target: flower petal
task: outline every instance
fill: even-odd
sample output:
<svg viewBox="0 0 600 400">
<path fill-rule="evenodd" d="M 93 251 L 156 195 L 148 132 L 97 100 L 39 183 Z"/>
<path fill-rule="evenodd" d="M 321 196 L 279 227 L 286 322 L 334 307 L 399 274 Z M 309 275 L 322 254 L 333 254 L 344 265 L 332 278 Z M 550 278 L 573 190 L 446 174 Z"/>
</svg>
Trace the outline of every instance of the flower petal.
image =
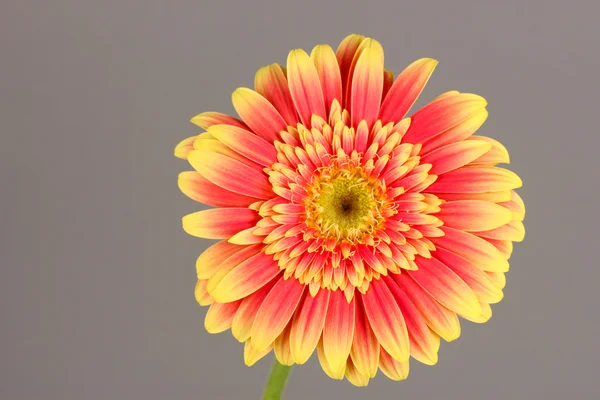
<svg viewBox="0 0 600 400">
<path fill-rule="evenodd" d="M 384 72 L 383 80 L 382 101 L 385 99 L 391 87 L 394 82 L 394 76 L 392 71 L 386 70 Z"/>
<path fill-rule="evenodd" d="M 234 254 L 242 250 L 245 246 L 234 245 L 225 241 L 221 241 L 210 246 L 202 253 L 201 253 L 196 262 L 196 271 L 198 279 L 202 279 L 207 280 L 211 278 L 218 269 L 221 263 Z"/>
<path fill-rule="evenodd" d="M 438 359 L 438 351 L 440 343 L 439 336 L 432 332 L 425 321 L 419 310 L 408 296 L 392 278 L 388 276 L 383 279 L 390 290 L 400 309 L 406 324 L 409 337 L 411 356 L 421 362 L 428 365 L 433 365 L 437 363 Z"/>
<path fill-rule="evenodd" d="M 522 180 L 513 172 L 502 168 L 486 166 L 466 166 L 439 176 L 437 180 L 432 185 L 428 187 L 427 191 L 431 193 L 473 193 L 490 192 L 514 189 L 522 186 Z"/>
<path fill-rule="evenodd" d="M 295 279 L 288 279 L 286 280 L 282 277 L 275 285 L 265 299 L 257 314 L 252 328 L 251 337 L 252 346 L 259 351 L 263 350 L 270 346 L 283 330 L 295 312 L 304 292 L 305 286 L 301 284 Z"/>
<path fill-rule="evenodd" d="M 480 237 L 499 240 L 507 240 L 516 242 L 520 242 L 524 239 L 525 233 L 525 229 L 524 224 L 520 221 L 512 221 L 507 224 L 497 228 L 485 231 L 473 232 L 475 234 Z"/>
<path fill-rule="evenodd" d="M 523 201 L 519 195 L 512 189 L 510 199 L 499 204 L 509 209 L 513 212 L 513 218 L 519 221 L 523 221 L 525 217 L 525 206 Z"/>
<path fill-rule="evenodd" d="M 340 102 L 342 101 L 342 83 L 340 69 L 333 49 L 327 45 L 317 45 L 312 49 L 310 56 L 316 68 L 321 83 L 327 115 L 328 116 L 333 100 L 336 99 Z"/>
<path fill-rule="evenodd" d="M 431 151 L 449 144 L 460 142 L 467 139 L 481 127 L 487 119 L 488 115 L 488 111 L 484 109 L 475 113 L 464 121 L 445 131 L 424 141 L 421 151 L 421 154 L 425 154 Z"/>
<path fill-rule="evenodd" d="M 247 196 L 254 197 L 258 199 L 268 199 L 274 196 L 270 184 L 266 175 L 238 161 L 218 153 L 198 151 L 192 151 L 189 156 L 189 160 L 192 166 L 206 178 L 213 183 L 223 188 L 236 193 Z"/>
<path fill-rule="evenodd" d="M 427 163 L 432 165 L 430 174 L 440 175 L 456 169 L 468 164 L 490 150 L 492 145 L 484 141 L 480 141 L 470 140 L 449 144 L 434 150 L 421 157 L 421 163 Z"/>
<path fill-rule="evenodd" d="M 256 315 L 260 307 L 276 281 L 273 280 L 266 284 L 255 292 L 242 299 L 239 307 L 232 321 L 231 328 L 232 334 L 238 341 L 243 342 L 250 338 L 252 326 Z"/>
<path fill-rule="evenodd" d="M 311 127 L 311 118 L 313 114 L 325 118 L 326 116 L 324 97 L 318 73 L 308 54 L 299 48 L 290 52 L 287 59 L 287 68 L 288 82 L 292 98 L 302 122 L 307 127 Z"/>
<path fill-rule="evenodd" d="M 399 362 L 393 358 L 390 354 L 385 351 L 385 349 L 381 348 L 380 355 L 380 360 L 379 360 L 381 371 L 389 378 L 396 381 L 403 380 L 407 378 L 409 373 L 409 362 Z"/>
<path fill-rule="evenodd" d="M 273 144 L 245 129 L 224 125 L 216 125 L 209 128 L 208 132 L 221 142 L 228 146 L 233 150 L 247 158 L 263 166 L 270 166 L 277 161 L 277 153 Z"/>
<path fill-rule="evenodd" d="M 465 231 L 484 231 L 494 229 L 502 226 L 510 222 L 512 218 L 512 212 L 506 208 L 492 202 L 477 200 L 460 200 L 444 202 L 440 206 L 441 210 L 434 215 L 443 221 L 445 226 Z"/>
<path fill-rule="evenodd" d="M 201 211 L 190 214 L 183 217 L 183 228 L 189 235 L 210 239 L 221 239 L 228 238 L 242 230 L 252 227 L 261 219 L 256 211 L 246 208 L 216 208 Z"/>
<path fill-rule="evenodd" d="M 443 306 L 432 297 L 406 273 L 391 275 L 394 280 L 420 311 L 422 316 L 433 331 L 449 342 L 459 338 L 461 331 L 459 321 L 455 313 Z"/>
<path fill-rule="evenodd" d="M 507 149 L 498 141 L 488 137 L 482 136 L 471 136 L 466 140 L 483 141 L 487 142 L 491 146 L 490 150 L 478 158 L 473 161 L 472 164 L 485 164 L 510 163 L 510 157 Z"/>
<path fill-rule="evenodd" d="M 356 315 L 354 333 L 354 337 L 350 354 L 353 362 L 357 370 L 362 374 L 368 377 L 374 377 L 377 371 L 379 363 L 379 352 L 380 346 L 378 341 L 370 326 L 365 313 L 364 308 L 362 304 L 356 308 Z M 360 296 L 356 301 L 360 301 Z"/>
<path fill-rule="evenodd" d="M 189 137 L 179 142 L 175 148 L 174 153 L 175 157 L 185 160 L 187 160 L 189 152 L 194 149 L 193 145 L 199 135 L 194 135 L 196 136 Z"/>
<path fill-rule="evenodd" d="M 237 88 L 232 95 L 232 103 L 237 112 L 244 121 L 257 135 L 270 142 L 278 139 L 280 131 L 286 130 L 287 126 L 286 122 L 273 105 L 266 99 L 258 93 L 248 88 Z"/>
<path fill-rule="evenodd" d="M 240 305 L 240 300 L 235 302 L 227 303 L 213 303 L 210 307 L 205 317 L 205 329 L 212 334 L 220 333 L 230 328 L 231 324 L 236 312 Z"/>
<path fill-rule="evenodd" d="M 221 124 L 225 124 L 242 128 L 247 128 L 246 124 L 245 124 L 240 120 L 231 116 L 217 112 L 205 112 L 195 116 L 191 120 L 192 123 L 206 130 L 210 127 L 214 125 Z"/>
<path fill-rule="evenodd" d="M 346 99 L 346 93 L 349 89 L 348 82 L 350 82 L 352 62 L 353 62 L 355 55 L 361 43 L 365 40 L 364 36 L 356 34 L 351 34 L 342 40 L 336 51 L 336 57 L 339 65 L 342 84 L 343 95 L 342 99 Z M 340 102 L 342 108 L 348 108 L 345 100 Z"/>
<path fill-rule="evenodd" d="M 246 341 L 244 348 L 244 361 L 247 366 L 251 366 L 271 352 L 273 348 L 272 345 L 268 347 L 261 351 L 258 351 L 252 346 L 250 341 Z"/>
<path fill-rule="evenodd" d="M 214 301 L 210 295 L 208 293 L 206 289 L 207 280 L 202 280 L 198 279 L 195 288 L 195 297 L 200 306 L 204 306 L 212 304 Z"/>
<path fill-rule="evenodd" d="M 505 272 L 509 270 L 509 265 L 503 254 L 491 244 L 487 241 L 472 234 L 448 227 L 443 226 L 439 228 L 446 234 L 442 237 L 430 238 L 436 247 L 441 247 L 467 259 L 484 271 L 501 272 Z"/>
<path fill-rule="evenodd" d="M 258 253 L 242 262 L 233 268 L 223 277 L 215 288 L 209 292 L 217 301 L 226 302 L 232 301 L 243 298 L 258 290 L 280 273 L 277 263 L 272 257 L 263 253 Z"/>
<path fill-rule="evenodd" d="M 384 349 L 395 359 L 401 362 L 409 361 L 409 342 L 407 328 L 400 309 L 388 287 L 383 281 L 373 280 L 366 293 L 362 296 L 364 308 L 372 330 Z"/>
<path fill-rule="evenodd" d="M 345 371 L 345 375 L 349 382 L 358 387 L 362 387 L 367 386 L 369 381 L 369 377 L 362 374 L 355 366 L 351 358 L 348 358 L 346 367 Z"/>
<path fill-rule="evenodd" d="M 267 99 L 277 110 L 289 126 L 296 126 L 299 120 L 291 95 L 284 69 L 281 65 L 276 64 L 272 64 L 261 68 L 256 73 L 254 82 L 256 91 Z"/>
<path fill-rule="evenodd" d="M 433 257 L 442 263 L 458 275 L 473 291 L 480 301 L 491 303 L 498 303 L 503 297 L 502 289 L 498 287 L 486 273 L 467 260 L 457 255 L 442 248 L 439 248 L 433 253 Z"/>
<path fill-rule="evenodd" d="M 284 365 L 290 366 L 294 364 L 294 361 L 291 354 L 290 340 L 291 320 L 286 326 L 281 334 L 275 340 L 273 346 L 274 352 L 278 362 Z"/>
<path fill-rule="evenodd" d="M 390 89 L 381 106 L 379 117 L 383 124 L 390 122 L 396 122 L 402 120 L 419 96 L 424 88 L 438 63 L 436 60 L 429 58 L 423 58 L 414 62 L 410 65 L 398 76 Z"/>
<path fill-rule="evenodd" d="M 371 127 L 377 118 L 382 97 L 384 64 L 383 60 L 384 56 L 381 47 L 373 45 L 363 50 L 357 61 L 352 78 L 352 85 L 351 112 L 352 126 L 357 127 L 362 120 L 366 121 L 369 128 Z"/>
<path fill-rule="evenodd" d="M 195 171 L 185 171 L 179 174 L 178 181 L 178 185 L 181 191 L 187 196 L 193 200 L 216 207 L 246 207 L 255 202 L 256 199 L 226 190 L 214 184 L 205 178 L 199 173 Z"/>
<path fill-rule="evenodd" d="M 238 266 L 244 261 L 252 257 L 261 252 L 263 246 L 255 244 L 250 246 L 239 246 L 240 250 L 222 262 L 208 281 L 207 286 L 207 291 L 212 295 L 215 289 L 226 275 L 232 270 Z M 238 298 L 225 301 L 217 300 L 220 302 L 229 302 L 237 299 Z"/>
<path fill-rule="evenodd" d="M 299 364 L 303 364 L 307 361 L 314 351 L 321 336 L 327 312 L 330 295 L 330 290 L 325 289 L 319 291 L 315 297 L 309 295 L 305 296 L 302 304 L 296 312 L 292 321 L 292 326 L 290 334 L 290 343 L 292 356 L 295 362 Z"/>
<path fill-rule="evenodd" d="M 468 119 L 486 107 L 487 103 L 483 97 L 474 94 L 462 93 L 454 95 L 450 95 L 433 101 L 415 113 L 411 118 L 411 125 L 403 139 L 404 142 L 413 143 L 420 143 L 441 133 L 455 126 Z"/>
<path fill-rule="evenodd" d="M 333 379 L 340 380 L 344 378 L 346 365 L 346 359 L 342 366 L 338 370 L 334 370 L 331 366 L 325 354 L 323 342 L 323 337 L 322 337 L 318 344 L 317 349 L 318 358 L 321 366 L 323 370 L 329 377 Z"/>
<path fill-rule="evenodd" d="M 414 260 L 419 267 L 418 271 L 406 271 L 419 285 L 440 303 L 449 309 L 459 314 L 469 316 L 478 316 L 481 312 L 481 308 L 478 299 L 468 285 L 455 273 L 436 259 L 428 259 L 419 256 Z"/>
<path fill-rule="evenodd" d="M 323 331 L 323 344 L 324 352 L 332 371 L 341 372 L 342 376 L 338 376 L 336 379 L 342 379 L 344 368 L 351 349 L 353 339 L 355 322 L 355 302 L 354 297 L 349 303 L 346 299 L 342 290 L 334 290 L 331 294 L 325 325 Z"/>
</svg>

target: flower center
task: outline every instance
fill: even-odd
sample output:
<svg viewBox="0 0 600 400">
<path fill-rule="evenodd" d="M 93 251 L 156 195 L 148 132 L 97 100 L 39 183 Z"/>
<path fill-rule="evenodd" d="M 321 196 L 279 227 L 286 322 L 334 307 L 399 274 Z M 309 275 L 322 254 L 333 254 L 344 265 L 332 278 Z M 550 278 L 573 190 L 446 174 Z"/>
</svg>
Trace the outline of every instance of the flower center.
<svg viewBox="0 0 600 400">
<path fill-rule="evenodd" d="M 332 165 L 322 168 L 314 175 L 311 183 L 307 189 L 308 195 L 304 200 L 307 216 L 307 225 L 317 230 L 321 238 L 334 238 L 338 240 L 345 240 L 351 243 L 361 242 L 364 236 L 371 234 L 381 224 L 384 219 L 381 214 L 381 208 L 385 202 L 384 193 L 378 180 L 367 177 L 359 166 L 354 166 L 349 163 L 341 167 L 333 163 Z"/>
</svg>

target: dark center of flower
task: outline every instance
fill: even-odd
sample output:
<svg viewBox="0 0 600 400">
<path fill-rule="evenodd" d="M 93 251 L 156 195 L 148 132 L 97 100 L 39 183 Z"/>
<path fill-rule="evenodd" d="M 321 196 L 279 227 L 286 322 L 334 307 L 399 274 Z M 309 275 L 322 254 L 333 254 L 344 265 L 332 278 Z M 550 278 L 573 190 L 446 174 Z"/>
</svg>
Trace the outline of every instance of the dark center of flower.
<svg viewBox="0 0 600 400">
<path fill-rule="evenodd" d="M 322 169 L 314 176 L 311 184 L 308 188 L 309 195 L 305 200 L 305 205 L 307 212 L 307 225 L 317 229 L 322 237 L 348 241 L 352 243 L 360 242 L 365 235 L 373 232 L 383 219 L 381 215 L 381 208 L 384 202 L 384 196 L 378 181 L 371 179 L 364 175 L 360 167 L 345 166 L 341 168 L 335 165 Z"/>
</svg>

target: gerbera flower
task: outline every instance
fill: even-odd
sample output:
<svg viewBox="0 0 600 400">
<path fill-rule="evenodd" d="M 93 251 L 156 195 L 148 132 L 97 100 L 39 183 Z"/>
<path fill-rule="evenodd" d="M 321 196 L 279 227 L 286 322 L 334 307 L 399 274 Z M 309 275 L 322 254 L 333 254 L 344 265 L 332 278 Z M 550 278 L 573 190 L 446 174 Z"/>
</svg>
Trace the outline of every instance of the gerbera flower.
<svg viewBox="0 0 600 400">
<path fill-rule="evenodd" d="M 197 261 L 196 300 L 202 305 L 210 305 L 204 324 L 211 334 L 230 329 L 237 340 L 245 343 L 244 358 L 249 366 L 273 350 L 278 361 L 285 365 L 305 363 L 316 350 L 323 370 L 334 379 L 346 378 L 355 385 L 366 385 L 379 369 L 391 379 L 399 380 L 407 377 L 410 357 L 429 365 L 437 363 L 440 338 L 450 342 L 460 336 L 459 316 L 474 322 L 486 322 L 491 316 L 490 305 L 501 300 L 513 242 L 524 239 L 524 204 L 514 190 L 523 184 L 516 174 L 495 165 L 509 162 L 508 151 L 496 140 L 472 134 L 487 120 L 486 100 L 478 95 L 453 91 L 442 94 L 410 117 L 405 118 L 438 63 L 432 59 L 417 59 L 396 78 L 384 66 L 384 50 L 376 40 L 353 34 L 343 40 L 336 52 L 326 45 L 315 46 L 310 55 L 300 49 L 289 52 L 286 68 L 274 63 L 257 71 L 254 90 L 242 87 L 233 92 L 233 104 L 241 119 L 214 112 L 201 113 L 191 121 L 207 131 L 182 141 L 175 150 L 176 156 L 188 160 L 195 171 L 180 173 L 179 186 L 188 197 L 215 207 L 184 216 L 183 227 L 192 236 L 221 240 L 202 253 Z"/>
</svg>

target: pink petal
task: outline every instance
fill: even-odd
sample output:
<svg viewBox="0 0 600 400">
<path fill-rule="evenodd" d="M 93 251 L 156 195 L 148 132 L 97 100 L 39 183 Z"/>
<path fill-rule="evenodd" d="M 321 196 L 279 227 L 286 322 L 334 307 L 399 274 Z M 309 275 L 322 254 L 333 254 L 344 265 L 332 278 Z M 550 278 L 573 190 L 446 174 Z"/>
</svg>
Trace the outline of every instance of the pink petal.
<svg viewBox="0 0 600 400">
<path fill-rule="evenodd" d="M 423 58 L 414 62 L 409 66 L 398 76 L 390 89 L 381 106 L 379 114 L 379 119 L 381 119 L 383 124 L 390 122 L 397 122 L 403 119 L 406 114 L 421 93 L 438 63 L 437 61 L 429 58 Z"/>
</svg>

